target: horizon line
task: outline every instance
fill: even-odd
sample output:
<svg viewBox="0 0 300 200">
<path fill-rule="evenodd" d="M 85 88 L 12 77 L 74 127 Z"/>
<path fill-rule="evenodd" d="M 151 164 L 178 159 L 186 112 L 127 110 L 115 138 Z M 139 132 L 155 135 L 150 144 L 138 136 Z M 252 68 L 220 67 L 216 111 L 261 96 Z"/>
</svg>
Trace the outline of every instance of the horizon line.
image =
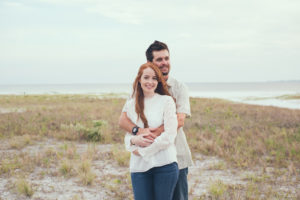
<svg viewBox="0 0 300 200">
<path fill-rule="evenodd" d="M 0 84 L 0 86 L 12 86 L 31 85 L 86 85 L 103 84 L 107 84 L 111 85 L 116 84 L 133 84 L 130 82 L 117 82 L 113 83 L 107 82 L 90 82 L 92 83 L 84 82 L 76 82 L 78 83 L 72 82 L 74 83 L 20 83 L 4 84 Z M 211 84 L 222 83 L 222 84 L 241 83 L 269 83 L 288 82 L 300 82 L 300 78 L 299 80 L 280 80 L 262 81 L 222 81 L 218 82 L 214 81 L 210 82 L 202 82 L 204 81 L 198 82 L 195 81 L 191 82 L 185 82 L 183 83 L 190 84 Z M 181 82 L 183 82 L 182 80 Z"/>
</svg>

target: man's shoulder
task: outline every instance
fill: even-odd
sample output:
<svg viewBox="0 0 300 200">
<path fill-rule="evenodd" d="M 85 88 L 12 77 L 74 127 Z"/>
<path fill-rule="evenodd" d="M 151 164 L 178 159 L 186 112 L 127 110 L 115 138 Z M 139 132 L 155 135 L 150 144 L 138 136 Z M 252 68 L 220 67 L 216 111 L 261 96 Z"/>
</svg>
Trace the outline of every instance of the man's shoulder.
<svg viewBox="0 0 300 200">
<path fill-rule="evenodd" d="M 187 88 L 186 84 L 178 80 L 173 77 L 169 77 L 170 79 L 170 83 L 171 87 L 173 87 L 175 89 L 184 89 L 182 88 L 186 89 Z"/>
</svg>

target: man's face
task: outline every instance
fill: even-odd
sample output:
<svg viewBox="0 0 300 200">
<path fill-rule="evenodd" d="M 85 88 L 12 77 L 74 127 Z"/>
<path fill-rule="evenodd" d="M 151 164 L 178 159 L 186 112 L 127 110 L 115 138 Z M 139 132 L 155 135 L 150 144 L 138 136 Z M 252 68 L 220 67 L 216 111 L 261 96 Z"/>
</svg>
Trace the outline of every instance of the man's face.
<svg viewBox="0 0 300 200">
<path fill-rule="evenodd" d="M 169 54 L 168 50 L 164 49 L 165 50 L 155 51 L 152 52 L 153 56 L 153 63 L 158 66 L 164 77 L 166 79 L 168 78 L 168 74 L 170 70 L 170 67 Z"/>
</svg>

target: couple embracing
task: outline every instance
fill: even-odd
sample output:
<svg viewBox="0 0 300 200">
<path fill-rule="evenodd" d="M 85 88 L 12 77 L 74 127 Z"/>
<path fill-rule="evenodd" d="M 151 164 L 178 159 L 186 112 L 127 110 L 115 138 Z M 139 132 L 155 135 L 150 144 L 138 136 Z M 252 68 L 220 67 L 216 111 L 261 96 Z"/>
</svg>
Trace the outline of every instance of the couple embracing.
<svg viewBox="0 0 300 200">
<path fill-rule="evenodd" d="M 119 123 L 120 127 L 127 131 L 125 138 L 125 145 L 127 150 L 131 152 L 130 165 L 131 178 L 134 195 L 135 200 L 184 200 L 188 199 L 188 180 L 187 182 L 188 167 L 193 164 L 190 151 L 183 129 L 184 121 L 186 117 L 190 116 L 190 109 L 189 98 L 186 86 L 170 76 L 169 75 L 170 69 L 169 50 L 166 44 L 158 41 L 156 41 L 150 45 L 146 51 L 147 62 L 140 67 L 137 75 L 133 84 L 133 93 L 124 106 L 120 118 Z"/>
</svg>

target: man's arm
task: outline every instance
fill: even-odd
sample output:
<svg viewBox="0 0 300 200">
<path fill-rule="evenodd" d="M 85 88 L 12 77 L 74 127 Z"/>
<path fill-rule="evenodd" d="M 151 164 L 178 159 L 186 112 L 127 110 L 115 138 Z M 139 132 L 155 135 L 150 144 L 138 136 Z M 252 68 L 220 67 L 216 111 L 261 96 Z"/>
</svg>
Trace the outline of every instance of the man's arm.
<svg viewBox="0 0 300 200">
<path fill-rule="evenodd" d="M 133 145 L 137 145 L 142 147 L 146 147 L 153 143 L 154 139 L 153 138 L 153 133 L 151 133 L 149 129 L 147 129 L 139 128 L 137 135 L 131 135 L 130 140 L 130 144 Z M 127 112 L 122 112 L 119 119 L 119 127 L 123 129 L 129 133 L 131 133 L 133 128 L 134 127 L 136 126 L 128 117 L 126 113 Z M 127 135 L 126 137 L 125 135 L 125 141 L 126 139 Z M 125 143 L 126 145 L 126 140 Z"/>
<path fill-rule="evenodd" d="M 186 117 L 186 114 L 184 113 L 177 113 L 178 127 L 178 129 L 184 126 L 184 122 Z"/>
<path fill-rule="evenodd" d="M 127 112 L 122 112 L 119 119 L 119 124 L 120 128 L 121 128 L 129 133 L 132 133 L 132 129 L 136 126 L 138 126 L 132 122 L 128 117 L 126 113 Z M 149 128 L 141 128 L 139 127 L 137 134 L 137 135 L 142 134 L 150 134 L 152 136 L 154 135 L 150 132 Z"/>
<path fill-rule="evenodd" d="M 177 113 L 178 126 L 177 129 L 178 129 L 184 126 L 184 122 L 186 117 L 186 114 L 184 113 Z M 162 132 L 164 132 L 164 125 L 159 126 L 161 127 L 155 128 L 150 128 L 150 131 L 157 136 L 161 135 Z"/>
<path fill-rule="evenodd" d="M 127 116 L 126 112 L 122 112 L 119 119 L 119 124 L 120 128 L 121 128 L 126 131 L 130 133 L 132 132 L 133 127 L 137 126 L 133 123 L 132 122 Z"/>
</svg>

